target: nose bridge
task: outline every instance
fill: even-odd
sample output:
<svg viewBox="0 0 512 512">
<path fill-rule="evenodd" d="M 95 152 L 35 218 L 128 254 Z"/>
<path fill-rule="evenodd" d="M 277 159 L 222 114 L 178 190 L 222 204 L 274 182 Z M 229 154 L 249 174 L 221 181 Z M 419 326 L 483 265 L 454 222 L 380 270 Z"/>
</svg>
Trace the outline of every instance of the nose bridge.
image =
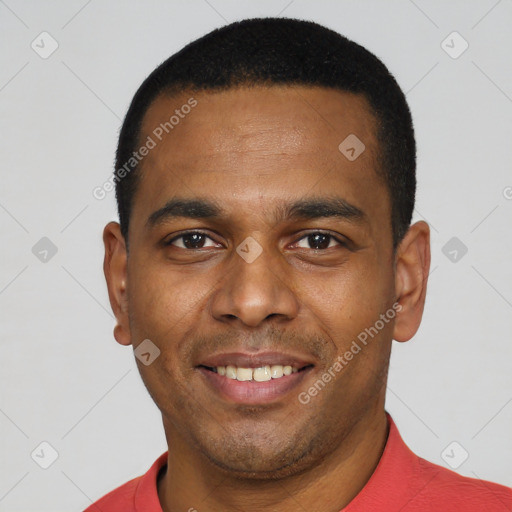
<svg viewBox="0 0 512 512">
<path fill-rule="evenodd" d="M 271 315 L 278 315 L 282 317 L 291 318 L 297 314 L 298 308 L 298 302 L 285 275 L 285 267 L 281 264 L 282 260 L 276 253 L 252 237 L 247 237 L 236 248 L 229 263 L 226 274 L 219 289 L 213 298 L 212 311 L 215 318 L 224 321 L 229 318 L 235 317 L 245 324 L 252 326 L 257 326 Z"/>
</svg>

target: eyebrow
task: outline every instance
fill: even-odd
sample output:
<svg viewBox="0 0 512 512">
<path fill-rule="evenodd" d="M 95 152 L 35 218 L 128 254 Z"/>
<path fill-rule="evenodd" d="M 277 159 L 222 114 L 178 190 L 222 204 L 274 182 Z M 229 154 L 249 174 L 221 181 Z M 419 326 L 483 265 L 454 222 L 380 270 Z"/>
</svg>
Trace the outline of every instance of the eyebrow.
<svg viewBox="0 0 512 512">
<path fill-rule="evenodd" d="M 277 206 L 274 212 L 275 221 L 292 220 L 312 220 L 320 218 L 339 218 L 354 222 L 368 222 L 368 217 L 361 209 L 351 204 L 341 197 L 320 197 L 299 200 Z M 173 198 L 162 207 L 152 213 L 146 221 L 146 225 L 149 229 L 167 221 L 177 218 L 208 219 L 222 219 L 227 217 L 226 213 L 217 202 L 206 199 Z"/>
</svg>

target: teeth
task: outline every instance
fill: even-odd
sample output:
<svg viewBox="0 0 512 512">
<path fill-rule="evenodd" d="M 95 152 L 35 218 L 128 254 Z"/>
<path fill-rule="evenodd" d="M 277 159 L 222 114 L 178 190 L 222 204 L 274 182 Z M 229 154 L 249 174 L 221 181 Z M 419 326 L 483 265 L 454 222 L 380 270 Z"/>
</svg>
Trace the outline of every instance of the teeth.
<svg viewBox="0 0 512 512">
<path fill-rule="evenodd" d="M 250 368 L 242 368 L 238 367 L 236 373 L 236 379 L 239 381 L 246 381 L 253 380 L 253 370 Z"/>
<path fill-rule="evenodd" d="M 219 375 L 224 376 L 232 380 L 264 382 L 290 375 L 299 371 L 298 368 L 287 365 L 274 365 L 270 366 L 268 365 L 256 368 L 245 368 L 232 365 L 225 366 L 220 366 L 216 367 L 216 371 Z"/>
<path fill-rule="evenodd" d="M 270 369 L 272 378 L 279 378 L 283 376 L 283 366 L 279 365 L 273 365 Z"/>
<path fill-rule="evenodd" d="M 225 375 L 226 377 L 231 379 L 236 380 L 237 376 L 237 370 L 235 366 L 229 365 L 224 369 L 226 370 Z M 218 367 L 217 370 L 218 372 Z"/>
<path fill-rule="evenodd" d="M 257 381 L 258 382 L 270 381 L 272 377 L 271 375 L 270 366 L 264 366 L 266 367 L 257 368 L 253 370 L 253 380 Z"/>
</svg>

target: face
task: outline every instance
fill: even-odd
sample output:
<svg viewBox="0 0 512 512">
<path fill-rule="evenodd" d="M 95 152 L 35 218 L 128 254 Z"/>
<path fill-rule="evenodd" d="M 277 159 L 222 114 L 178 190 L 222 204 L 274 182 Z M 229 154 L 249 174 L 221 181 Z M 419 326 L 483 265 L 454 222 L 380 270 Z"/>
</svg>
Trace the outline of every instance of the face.
<svg viewBox="0 0 512 512">
<path fill-rule="evenodd" d="M 410 306 L 412 276 L 419 274 L 393 253 L 390 200 L 385 184 L 376 173 L 378 158 L 375 122 L 364 97 L 322 88 L 294 87 L 255 87 L 157 98 L 144 117 L 141 142 L 151 139 L 156 143 L 140 164 L 142 171 L 130 218 L 128 255 L 116 222 L 105 227 L 106 260 L 105 266 L 111 302 L 117 318 L 116 340 L 135 347 L 148 338 L 161 352 L 148 366 L 137 361 L 145 385 L 162 413 L 167 437 L 186 449 L 189 456 L 233 474 L 264 478 L 303 471 L 338 449 L 356 424 L 367 422 L 383 408 L 387 369 L 392 337 L 406 339 L 418 327 L 423 291 L 417 292 L 415 306 Z M 354 159 L 354 153 L 337 148 L 352 133 L 364 144 L 364 151 Z M 165 131 L 161 127 L 179 109 L 179 121 Z"/>
</svg>

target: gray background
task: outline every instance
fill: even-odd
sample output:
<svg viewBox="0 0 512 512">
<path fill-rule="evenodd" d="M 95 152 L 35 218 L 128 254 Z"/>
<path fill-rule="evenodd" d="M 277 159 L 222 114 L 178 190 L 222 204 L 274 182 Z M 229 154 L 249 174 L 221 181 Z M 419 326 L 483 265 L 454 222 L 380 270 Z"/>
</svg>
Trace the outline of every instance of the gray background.
<svg viewBox="0 0 512 512">
<path fill-rule="evenodd" d="M 418 454 L 442 466 L 456 465 L 459 473 L 512 485 L 512 415 L 511 334 L 512 293 L 511 238 L 512 202 L 511 139 L 512 128 L 511 1 L 275 1 L 206 0 L 153 2 L 83 0 L 45 2 L 0 0 L 0 103 L 2 184 L 0 190 L 1 263 L 0 268 L 0 511 L 79 511 L 116 486 L 144 472 L 166 448 L 160 415 L 139 378 L 131 348 L 119 346 L 111 335 L 114 324 L 103 277 L 101 232 L 105 223 L 116 218 L 114 193 L 99 202 L 91 191 L 106 180 L 111 172 L 120 122 L 138 85 L 155 66 L 188 42 L 218 26 L 245 17 L 279 15 L 313 20 L 339 31 L 370 49 L 386 63 L 406 92 L 413 113 L 418 143 L 418 193 L 415 219 L 425 218 L 432 228 L 432 269 L 423 324 L 412 342 L 393 345 L 387 405 L 408 445 Z M 51 462 L 51 449 L 39 444 L 46 440 L 58 453 L 58 459 L 46 470 L 39 465 Z M 45 60 L 39 54 L 52 48 L 45 30 L 58 44 L 57 50 Z M 45 253 L 45 236 L 57 247 L 57 254 Z M 451 33 L 456 30 L 470 46 L 460 56 L 464 41 Z"/>
</svg>

